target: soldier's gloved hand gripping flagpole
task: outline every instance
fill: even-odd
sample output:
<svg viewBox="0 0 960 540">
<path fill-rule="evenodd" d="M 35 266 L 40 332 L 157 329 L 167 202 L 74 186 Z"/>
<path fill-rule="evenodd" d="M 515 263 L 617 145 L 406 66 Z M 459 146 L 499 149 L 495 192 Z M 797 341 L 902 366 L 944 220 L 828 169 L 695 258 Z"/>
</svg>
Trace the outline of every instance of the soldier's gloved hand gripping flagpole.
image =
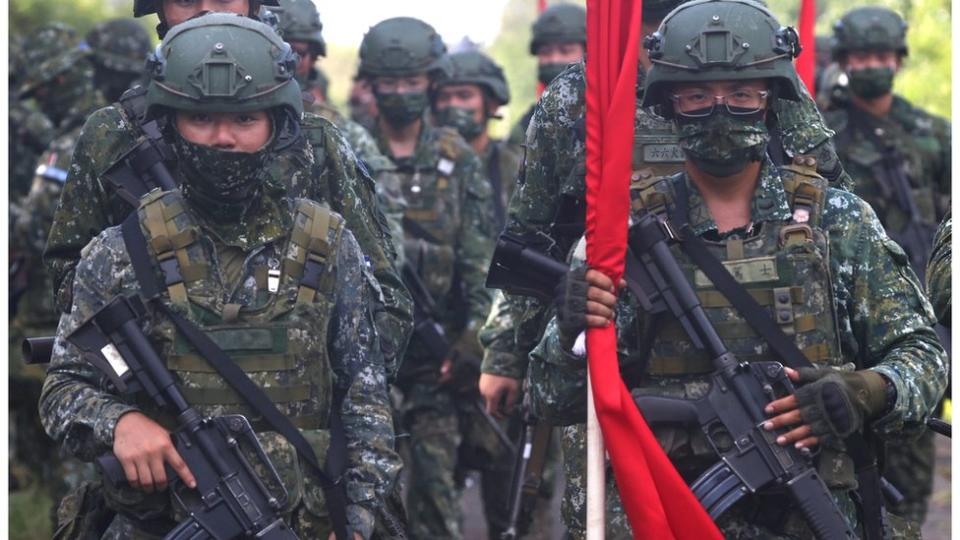
<svg viewBox="0 0 960 540">
<path fill-rule="evenodd" d="M 630 204 L 629 192 L 641 10 L 641 0 L 587 0 L 587 48 L 586 65 L 587 83 L 586 148 L 587 182 L 586 245 L 588 266 L 604 273 L 616 284 L 623 274 Z M 588 455 L 600 462 L 599 474 L 595 474 L 588 460 L 588 524 L 603 523 L 603 446 L 604 442 L 612 463 L 621 498 L 635 538 L 690 540 L 721 539 L 721 534 L 670 462 L 641 415 L 619 373 L 615 324 L 604 328 L 590 328 L 587 332 L 587 347 L 592 401 L 602 433 L 601 442 L 588 437 Z M 590 515 L 591 503 L 599 495 L 600 518 Z M 603 531 L 588 528 L 588 538 L 603 538 Z M 588 433 L 600 433 L 588 420 Z"/>
</svg>

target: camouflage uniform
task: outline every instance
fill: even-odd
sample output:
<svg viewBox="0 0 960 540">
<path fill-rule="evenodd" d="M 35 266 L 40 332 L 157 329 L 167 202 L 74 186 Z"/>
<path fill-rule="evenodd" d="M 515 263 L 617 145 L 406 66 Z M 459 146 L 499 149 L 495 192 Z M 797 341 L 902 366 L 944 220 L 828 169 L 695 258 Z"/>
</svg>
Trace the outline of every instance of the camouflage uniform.
<svg viewBox="0 0 960 540">
<path fill-rule="evenodd" d="M 61 459 L 53 442 L 42 432 L 36 407 L 44 374 L 41 366 L 25 366 L 20 354 L 22 338 L 53 335 L 59 315 L 54 305 L 51 280 L 42 263 L 42 253 L 66 175 L 66 171 L 81 125 L 88 114 L 105 104 L 104 96 L 94 87 L 93 70 L 89 51 L 78 46 L 71 29 L 58 25 L 41 29 L 24 44 L 30 48 L 31 68 L 21 91 L 28 94 L 41 90 L 54 94 L 58 101 L 55 116 L 57 135 L 33 166 L 35 173 L 29 193 L 11 206 L 11 247 L 19 262 L 25 285 L 20 294 L 17 309 L 11 321 L 9 346 L 11 366 L 12 408 L 17 426 L 14 453 L 18 462 L 23 461 L 56 502 L 69 490 L 92 475 L 92 469 L 70 459 Z M 64 80 L 69 81 L 70 89 L 61 91 L 57 88 Z"/>
<path fill-rule="evenodd" d="M 769 160 L 763 166 L 753 200 L 751 222 L 762 225 L 752 238 L 746 238 L 742 229 L 721 236 L 694 184 L 683 173 L 638 188 L 633 195 L 648 209 L 659 202 L 672 212 L 678 184 L 685 183 L 689 195 L 689 223 L 696 234 L 719 244 L 711 251 L 722 259 L 738 258 L 744 272 L 738 278 L 750 289 L 791 286 L 802 291 L 792 308 L 796 343 L 815 364 L 873 370 L 889 378 L 898 392 L 893 408 L 870 424 L 871 431 L 890 441 L 917 434 L 945 388 L 946 357 L 932 329 L 933 313 L 900 247 L 886 236 L 869 206 L 851 193 L 830 188 L 811 169 L 777 168 Z M 543 340 L 531 356 L 530 377 L 534 405 L 542 416 L 567 427 L 564 436 L 569 487 L 564 516 L 575 538 L 582 538 L 584 527 L 583 428 L 586 406 L 586 362 L 561 348 L 555 322 L 551 320 Z M 713 369 L 706 355 L 696 351 L 673 319 L 663 321 L 649 351 L 640 350 L 645 330 L 653 322 L 635 298 L 623 291 L 616 312 L 620 361 L 624 370 L 646 360 L 645 376 L 627 382 L 635 396 L 652 394 L 691 399 L 700 398 L 709 387 L 705 374 Z M 767 496 L 740 502 L 718 520 L 718 525 L 729 538 L 812 538 L 806 523 L 779 498 Z M 657 424 L 652 430 L 679 471 L 689 482 L 717 458 L 698 427 Z M 791 221 L 793 201 L 792 187 L 805 183 L 822 191 L 822 210 L 812 214 L 815 250 L 778 246 L 778 230 Z M 839 448 L 820 445 L 819 469 L 851 524 L 856 524 L 856 509 L 847 494 L 854 485 L 852 464 Z M 763 357 L 767 346 L 755 336 L 732 338 L 746 323 L 727 305 L 715 302 L 705 310 L 732 352 L 742 359 Z M 616 497 L 609 501 L 607 538 L 632 538 Z M 772 256 L 778 258 L 775 283 L 749 270 Z M 702 302 L 714 294 L 699 280 L 697 290 Z M 678 248 L 673 248 L 682 266 L 693 266 Z"/>
<path fill-rule="evenodd" d="M 890 111 L 881 118 L 862 110 L 850 99 L 838 103 L 825 115 L 829 124 L 836 132 L 837 151 L 855 183 L 855 192 L 873 207 L 888 234 L 905 248 L 916 273 L 923 276 L 937 224 L 950 207 L 951 175 L 951 127 L 948 121 L 919 109 L 900 96 L 894 95 Z M 907 444 L 888 445 L 885 461 L 886 476 L 905 496 L 905 502 L 892 508 L 894 512 L 919 523 L 923 523 L 933 485 L 935 453 L 933 432 L 929 431 Z M 835 26 L 834 58 L 842 65 L 847 51 L 894 50 L 900 58 L 907 55 L 905 38 L 906 24 L 896 13 L 881 7 L 863 7 L 848 12 Z M 855 75 L 871 70 L 847 71 L 849 94 L 857 94 Z M 945 345 L 949 347 L 949 330 L 940 327 L 938 331 Z"/>
<path fill-rule="evenodd" d="M 30 188 L 36 168 L 36 161 L 52 141 L 56 133 L 54 125 L 49 118 L 40 111 L 36 103 L 31 100 L 21 100 L 16 98 L 16 93 L 11 89 L 9 96 L 8 154 L 10 157 L 8 169 L 9 187 L 11 200 L 26 195 Z"/>
<path fill-rule="evenodd" d="M 188 317 L 195 323 L 225 337 L 238 329 L 265 328 L 279 324 L 293 337 L 285 345 L 298 359 L 293 371 L 276 372 L 245 368 L 253 380 L 265 388 L 297 425 L 313 425 L 302 429 L 322 460 L 326 451 L 328 406 L 331 392 L 345 396 L 340 412 L 348 445 L 347 493 L 349 498 L 348 517 L 353 528 L 365 538 L 370 538 L 379 501 L 391 488 L 401 462 L 393 450 L 393 433 L 387 396 L 385 373 L 369 308 L 376 294 L 366 270 L 363 253 L 339 216 L 331 213 L 331 224 L 325 238 L 330 246 L 323 281 L 326 285 L 309 304 L 295 302 L 301 279 L 284 271 L 278 291 L 270 293 L 258 275 L 275 259 L 287 261 L 297 228 L 314 212 L 326 212 L 308 200 L 265 199 L 262 210 L 234 229 L 242 234 L 224 236 L 222 226 L 205 221 L 178 192 L 148 195 L 138 213 L 143 221 L 151 210 L 180 203 L 188 209 L 176 218 L 176 226 L 200 233 L 189 254 L 190 264 L 206 263 L 234 279 L 214 278 L 211 273 L 186 283 Z M 76 272 L 73 309 L 61 318 L 57 343 L 41 401 L 41 414 L 48 432 L 74 455 L 89 460 L 111 449 L 116 421 L 126 412 L 141 410 L 158 419 L 146 401 L 129 401 L 112 394 L 104 385 L 104 378 L 64 338 L 113 297 L 138 293 L 139 287 L 118 226 L 102 232 L 86 249 Z M 258 436 L 280 474 L 291 499 L 282 512 L 300 538 L 325 538 L 330 529 L 318 478 L 297 460 L 291 446 L 281 437 L 260 427 Z M 238 413 L 253 417 L 235 394 L 224 395 L 225 381 L 199 366 L 191 367 L 189 355 L 179 354 L 181 338 L 167 319 L 149 309 L 147 332 L 180 380 L 186 396 L 204 415 Z M 127 487 L 106 489 L 108 506 L 121 513 L 104 538 L 129 538 L 134 530 L 160 534 L 184 517 L 167 492 L 151 495 Z M 244 341 L 228 346 L 221 342 L 239 363 L 248 358 L 251 364 L 285 356 L 286 350 L 242 350 Z M 218 316 L 227 304 L 243 305 L 237 321 L 222 321 Z M 281 396 L 306 389 L 308 398 Z M 148 238 L 155 232 L 142 225 Z M 309 380 L 303 387 L 292 383 Z M 167 296 L 164 302 L 178 303 Z"/>
<path fill-rule="evenodd" d="M 131 19 L 114 19 L 98 24 L 86 34 L 85 41 L 92 51 L 92 60 L 96 67 L 95 78 L 97 87 L 102 91 L 109 102 L 117 101 L 123 93 L 146 75 L 144 62 L 152 47 L 150 37 L 143 25 Z"/>
<path fill-rule="evenodd" d="M 396 373 L 398 356 L 405 346 L 412 323 L 412 310 L 410 298 L 394 267 L 395 251 L 385 219 L 377 203 L 374 183 L 359 164 L 348 142 L 331 123 L 313 114 L 305 114 L 301 122 L 302 135 L 287 148 L 272 156 L 266 166 L 269 184 L 286 189 L 288 197 L 300 196 L 327 203 L 342 214 L 373 268 L 373 272 L 381 288 L 385 310 L 378 313 L 377 323 L 389 376 Z M 81 249 L 99 231 L 121 222 L 130 208 L 117 194 L 113 186 L 102 178 L 103 174 L 116 164 L 138 143 L 140 119 L 125 110 L 121 102 L 96 111 L 88 118 L 80 135 L 68 173 L 68 178 L 44 254 L 45 262 L 53 274 L 59 308 L 69 310 L 73 270 Z M 131 91 L 130 100 L 141 97 Z"/>
<path fill-rule="evenodd" d="M 489 292 L 484 287 L 485 273 L 492 247 L 491 189 L 476 155 L 455 131 L 445 128 L 432 128 L 424 122 L 414 156 L 395 160 L 408 206 L 404 218 L 414 221 L 434 235 L 433 239 L 420 238 L 408 232 L 404 245 L 406 262 L 414 266 L 438 305 L 432 316 L 443 325 L 447 335 L 462 350 L 480 356 L 476 333 L 490 306 Z M 458 449 L 466 427 L 482 421 L 471 410 L 472 404 L 457 400 L 457 396 L 435 382 L 437 365 L 415 337 L 408 348 L 400 378 L 404 389 L 403 426 L 411 435 L 410 491 L 408 497 L 408 513 L 415 518 L 410 531 L 413 538 L 460 538 L 459 492 L 454 480 Z M 389 158 L 390 148 L 381 137 L 381 149 Z"/>
<path fill-rule="evenodd" d="M 934 239 L 932 252 L 927 266 L 925 279 L 927 293 L 939 322 L 946 326 L 950 326 L 951 296 L 951 261 L 952 217 L 949 209 L 941 222 Z"/>
<path fill-rule="evenodd" d="M 171 110 L 188 113 L 269 111 L 272 134 L 257 151 L 228 151 L 190 141 L 168 123 L 161 128 L 170 141 L 182 181 L 181 188 L 166 192 L 156 189 L 144 195 L 133 217 L 144 237 L 145 261 L 164 283 L 160 299 L 209 335 L 304 435 L 322 461 L 330 441 L 331 414 L 340 415 L 348 455 L 344 477 L 349 525 L 364 538 L 370 538 L 384 497 L 391 491 L 401 462 L 395 452 L 387 392 L 386 371 L 374 321 L 379 291 L 356 240 L 341 216 L 311 199 L 286 197 L 287 187 L 261 175 L 273 152 L 291 145 L 283 130 L 302 115 L 302 96 L 291 74 L 297 57 L 268 26 L 237 15 L 214 13 L 195 18 L 171 29 L 151 61 L 157 68 L 145 94 L 145 121 L 168 117 Z M 142 290 L 120 228 L 111 226 L 85 247 L 75 273 L 72 310 L 61 318 L 58 338 L 40 407 L 46 430 L 74 455 L 89 460 L 112 449 L 119 417 L 138 410 L 170 430 L 177 422 L 145 395 L 120 396 L 66 338 L 111 299 Z M 325 538 L 332 528 L 320 483 L 314 471 L 305 469 L 288 441 L 274 431 L 189 344 L 183 334 L 150 303 L 141 326 L 177 380 L 184 398 L 203 415 L 243 414 L 249 418 L 290 496 L 281 512 L 299 538 Z M 104 482 L 106 505 L 118 514 L 103 537 L 118 538 L 163 536 L 186 514 L 169 492 L 148 493 Z M 245 79 L 227 81 L 207 74 L 208 61 L 246 74 Z M 310 146 L 300 145 L 303 156 L 313 156 Z"/>
<path fill-rule="evenodd" d="M 381 117 L 373 133 L 383 154 L 394 162 L 407 205 L 403 220 L 405 264 L 418 276 L 435 303 L 430 312 L 453 345 L 447 359 L 480 355 L 476 333 L 489 308 L 490 296 L 484 285 L 486 268 L 492 248 L 491 190 L 478 157 L 454 129 L 432 127 L 428 122 L 429 86 L 403 91 L 376 91 L 378 78 L 426 75 L 431 86 L 451 75 L 444 43 L 433 27 L 419 19 L 398 16 L 373 25 L 361 42 L 359 76 L 371 81 Z M 410 433 L 408 512 L 413 517 L 409 533 L 412 538 L 460 538 L 460 501 L 454 473 L 464 432 L 477 421 L 468 414 L 474 404 L 438 383 L 440 362 L 417 334 L 411 339 L 397 383 L 403 392 L 400 420 L 403 430 Z M 392 152 L 385 126 L 419 127 L 412 154 L 400 158 Z"/>
</svg>

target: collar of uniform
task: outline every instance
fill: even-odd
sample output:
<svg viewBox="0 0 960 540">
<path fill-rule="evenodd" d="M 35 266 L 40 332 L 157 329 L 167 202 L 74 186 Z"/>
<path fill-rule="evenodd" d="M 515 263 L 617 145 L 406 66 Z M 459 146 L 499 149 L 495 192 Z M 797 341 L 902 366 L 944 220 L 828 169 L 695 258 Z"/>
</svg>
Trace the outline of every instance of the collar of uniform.
<svg viewBox="0 0 960 540">
<path fill-rule="evenodd" d="M 751 206 L 751 222 L 756 223 L 771 221 L 785 221 L 790 219 L 791 215 L 780 173 L 769 157 L 765 157 L 759 175 L 759 179 L 753 195 Z M 689 213 L 688 217 L 690 226 L 694 233 L 700 236 L 711 230 L 716 231 L 717 227 L 697 187 L 690 179 L 688 174 L 679 175 L 680 180 L 686 183 L 688 194 Z"/>
<path fill-rule="evenodd" d="M 292 228 L 292 213 L 288 204 L 283 203 L 288 200 L 264 194 L 260 194 L 255 207 L 251 208 L 243 219 L 228 223 L 215 222 L 207 218 L 203 212 L 194 212 L 199 222 L 204 229 L 217 237 L 222 243 L 248 251 L 276 240 L 285 235 Z"/>
</svg>

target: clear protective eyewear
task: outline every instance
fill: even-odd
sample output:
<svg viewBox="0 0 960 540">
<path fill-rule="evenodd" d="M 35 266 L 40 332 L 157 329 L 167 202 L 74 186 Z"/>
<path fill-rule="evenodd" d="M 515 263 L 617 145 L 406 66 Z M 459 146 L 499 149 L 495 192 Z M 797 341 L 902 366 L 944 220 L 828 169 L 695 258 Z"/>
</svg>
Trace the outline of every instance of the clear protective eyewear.
<svg viewBox="0 0 960 540">
<path fill-rule="evenodd" d="M 766 90 L 741 89 L 722 96 L 711 95 L 706 92 L 698 90 L 692 90 L 670 96 L 674 103 L 675 112 L 684 117 L 697 118 L 706 117 L 712 115 L 718 102 L 724 105 L 728 113 L 735 116 L 745 116 L 755 114 L 761 111 L 765 105 L 770 92 Z"/>
</svg>

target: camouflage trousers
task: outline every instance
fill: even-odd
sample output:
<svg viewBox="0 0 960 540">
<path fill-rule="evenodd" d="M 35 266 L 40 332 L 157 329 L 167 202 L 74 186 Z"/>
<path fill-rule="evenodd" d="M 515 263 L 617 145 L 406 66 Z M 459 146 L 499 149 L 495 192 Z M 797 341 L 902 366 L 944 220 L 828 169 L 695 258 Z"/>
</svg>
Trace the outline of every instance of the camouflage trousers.
<svg viewBox="0 0 960 540">
<path fill-rule="evenodd" d="M 901 491 L 905 500 L 900 504 L 889 508 L 893 513 L 920 524 L 925 520 L 929 499 L 933 490 L 935 451 L 934 439 L 935 435 L 931 430 L 925 430 L 921 436 L 912 441 L 888 445 L 885 457 L 885 467 L 884 476 Z"/>
<path fill-rule="evenodd" d="M 482 497 L 491 538 L 497 538 L 506 527 L 509 519 L 508 499 L 513 461 L 513 455 L 504 449 L 496 435 L 467 398 L 459 398 L 439 385 L 418 382 L 410 384 L 405 390 L 402 408 L 402 430 L 409 434 L 409 449 L 406 466 L 409 473 L 409 488 L 407 496 L 407 512 L 410 517 L 408 533 L 411 539 L 462 539 L 460 499 L 462 494 L 462 481 L 468 470 L 480 471 Z"/>
<path fill-rule="evenodd" d="M 785 495 L 766 494 L 758 497 L 749 497 L 739 502 L 721 516 L 716 524 L 727 540 L 813 540 L 815 536 L 803 518 Z M 570 539 L 583 540 L 586 536 L 586 435 L 585 423 L 563 427 L 563 446 L 564 468 L 567 478 L 562 510 L 564 521 L 567 525 Z M 612 470 L 608 462 L 606 470 L 606 536 L 607 540 L 628 540 L 634 537 L 620 498 Z M 883 537 L 888 540 L 920 539 L 919 527 L 912 523 L 905 522 L 889 514 Z M 841 511 L 851 526 L 857 528 L 857 510 L 851 498 L 846 494 L 834 492 L 834 497 Z M 645 538 L 641 532 L 636 538 Z"/>
</svg>

